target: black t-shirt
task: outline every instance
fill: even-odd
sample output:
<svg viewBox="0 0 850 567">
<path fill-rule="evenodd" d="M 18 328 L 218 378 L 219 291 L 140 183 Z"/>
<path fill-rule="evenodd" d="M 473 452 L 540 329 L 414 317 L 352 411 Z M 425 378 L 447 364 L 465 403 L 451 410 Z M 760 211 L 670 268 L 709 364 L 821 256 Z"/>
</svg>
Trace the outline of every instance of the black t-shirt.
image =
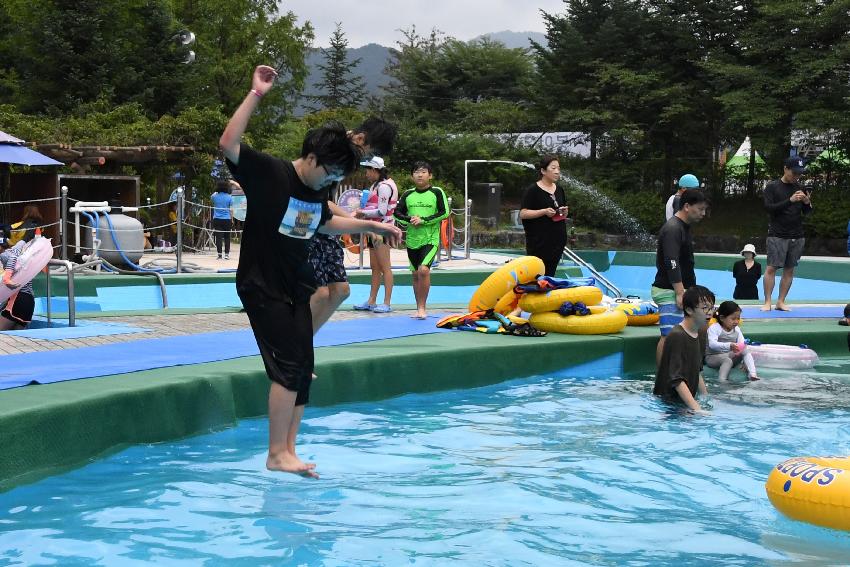
<svg viewBox="0 0 850 567">
<path fill-rule="evenodd" d="M 673 284 L 680 281 L 686 290 L 697 283 L 694 270 L 695 264 L 692 239 L 690 232 L 690 226 L 676 216 L 672 216 L 662 227 L 659 232 L 656 259 L 657 272 L 653 286 L 664 289 L 673 289 Z"/>
<path fill-rule="evenodd" d="M 760 262 L 754 262 L 753 267 L 748 270 L 744 259 L 736 262 L 733 266 L 732 272 L 736 281 L 736 285 L 733 294 L 733 299 L 759 299 L 758 294 L 757 283 L 762 274 L 762 268 Z"/>
<path fill-rule="evenodd" d="M 242 242 L 236 279 L 237 291 L 241 293 L 260 293 L 275 299 L 298 303 L 308 302 L 316 287 L 314 271 L 307 259 L 309 243 L 319 226 L 331 218 L 327 190 L 315 191 L 302 183 L 291 163 L 257 151 L 242 143 L 238 166 L 227 160 L 228 167 L 245 192 L 247 203 Z"/>
<path fill-rule="evenodd" d="M 566 223 L 563 217 L 556 216 L 551 218 L 545 215 L 534 219 L 522 219 L 528 249 L 534 250 L 549 246 L 562 249 L 566 242 Z M 541 188 L 538 184 L 534 183 L 525 190 L 521 203 L 521 209 L 537 210 L 551 208 L 556 210 L 562 206 L 566 206 L 565 192 L 560 186 L 556 186 L 554 194 L 550 194 Z"/>
<path fill-rule="evenodd" d="M 666 338 L 656 377 L 653 393 L 669 401 L 682 401 L 675 388 L 679 383 L 684 381 L 692 395 L 696 398 L 700 374 L 703 364 L 703 359 L 707 344 L 707 333 L 705 328 L 700 329 L 696 338 L 689 335 L 680 325 L 675 325 Z"/>
<path fill-rule="evenodd" d="M 793 239 L 804 237 L 802 218 L 804 214 L 808 214 L 812 209 L 811 205 L 807 205 L 801 201 L 791 202 L 789 197 L 802 188 L 797 184 L 787 184 L 780 179 L 769 182 L 765 189 L 763 198 L 765 208 L 769 214 L 769 221 L 768 236 Z"/>
</svg>

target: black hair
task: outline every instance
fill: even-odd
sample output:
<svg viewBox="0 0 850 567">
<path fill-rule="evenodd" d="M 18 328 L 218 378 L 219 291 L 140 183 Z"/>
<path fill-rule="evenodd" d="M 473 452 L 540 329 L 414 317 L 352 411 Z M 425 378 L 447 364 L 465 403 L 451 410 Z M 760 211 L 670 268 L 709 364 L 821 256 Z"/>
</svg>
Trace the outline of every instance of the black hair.
<svg viewBox="0 0 850 567">
<path fill-rule="evenodd" d="M 429 173 L 433 173 L 432 166 L 428 162 L 424 161 L 418 161 L 413 164 L 411 170 L 411 174 L 420 169 L 426 169 Z"/>
<path fill-rule="evenodd" d="M 232 186 L 228 180 L 219 180 L 216 184 L 216 192 L 223 193 L 232 194 Z"/>
<path fill-rule="evenodd" d="M 353 134 L 364 133 L 364 142 L 376 155 L 385 156 L 391 154 L 398 130 L 397 126 L 381 118 L 373 117 L 366 118 L 359 126 L 352 130 Z"/>
<path fill-rule="evenodd" d="M 707 203 L 708 201 L 705 195 L 701 190 L 693 188 L 689 188 L 681 194 L 679 204 L 681 211 L 685 205 L 694 205 L 702 203 Z"/>
<path fill-rule="evenodd" d="M 388 179 L 389 175 L 388 169 L 386 167 L 382 168 L 367 167 L 367 169 L 373 169 L 377 171 L 379 175 L 378 182 Z"/>
<path fill-rule="evenodd" d="M 848 303 L 844 308 L 844 317 L 846 318 L 850 318 L 850 303 Z"/>
<path fill-rule="evenodd" d="M 715 313 L 714 317 L 719 320 L 721 317 L 724 318 L 741 311 L 741 307 L 737 303 L 733 301 L 728 300 L 721 303 L 718 307 Z"/>
<path fill-rule="evenodd" d="M 559 159 L 557 155 L 553 154 L 546 154 L 541 157 L 537 164 L 538 175 L 542 178 L 542 174 L 541 171 L 546 169 L 554 161 L 558 161 Z"/>
<path fill-rule="evenodd" d="M 347 175 L 355 170 L 360 160 L 362 153 L 358 147 L 349 139 L 346 128 L 339 121 L 331 121 L 318 128 L 309 130 L 303 141 L 300 158 L 305 158 L 311 153 L 316 156 L 316 166 L 323 165 L 341 169 L 343 174 Z"/>
<path fill-rule="evenodd" d="M 686 316 L 688 315 L 687 309 L 693 311 L 700 308 L 700 303 L 705 302 L 709 302 L 713 305 L 715 301 L 715 296 L 713 292 L 704 286 L 696 285 L 687 289 L 684 293 L 682 300 L 682 309 Z"/>
</svg>

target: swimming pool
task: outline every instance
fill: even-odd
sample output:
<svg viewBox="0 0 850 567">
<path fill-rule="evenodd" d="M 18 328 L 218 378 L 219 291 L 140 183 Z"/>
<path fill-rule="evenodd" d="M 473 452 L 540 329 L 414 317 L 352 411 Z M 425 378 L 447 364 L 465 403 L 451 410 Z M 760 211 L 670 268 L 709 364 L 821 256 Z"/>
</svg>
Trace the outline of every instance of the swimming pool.
<svg viewBox="0 0 850 567">
<path fill-rule="evenodd" d="M 761 383 L 713 385 L 713 416 L 694 418 L 669 410 L 649 394 L 653 384 L 644 377 L 594 378 L 592 368 L 512 381 L 493 386 L 309 409 L 303 426 L 302 456 L 317 460 L 323 479 L 314 481 L 264 472 L 266 420 L 246 420 L 233 429 L 178 442 L 134 447 L 83 468 L 0 494 L 0 554 L 6 564 L 117 565 L 169 564 L 250 565 L 276 563 L 319 565 L 398 565 L 403 563 L 493 565 L 682 565 L 720 562 L 751 566 L 775 562 L 840 564 L 850 555 L 847 535 L 785 519 L 768 504 L 762 484 L 773 465 L 792 455 L 850 453 L 850 412 L 843 402 L 850 393 L 847 359 L 827 360 L 819 373 L 797 374 L 767 370 Z"/>
</svg>

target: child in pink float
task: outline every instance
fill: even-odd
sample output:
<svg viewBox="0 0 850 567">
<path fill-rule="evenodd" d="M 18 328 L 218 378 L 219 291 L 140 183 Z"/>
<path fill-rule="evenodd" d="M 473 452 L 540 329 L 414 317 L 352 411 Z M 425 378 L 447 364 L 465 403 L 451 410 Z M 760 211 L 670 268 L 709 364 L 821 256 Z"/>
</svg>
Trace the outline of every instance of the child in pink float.
<svg viewBox="0 0 850 567">
<path fill-rule="evenodd" d="M 733 301 L 724 301 L 719 306 L 715 314 L 716 322 L 709 326 L 707 331 L 708 339 L 705 361 L 707 366 L 718 369 L 718 376 L 721 381 L 727 380 L 731 369 L 742 365 L 750 380 L 758 380 L 755 364 L 752 355 L 746 351 L 745 339 L 739 327 L 741 312 L 740 306 Z"/>
</svg>

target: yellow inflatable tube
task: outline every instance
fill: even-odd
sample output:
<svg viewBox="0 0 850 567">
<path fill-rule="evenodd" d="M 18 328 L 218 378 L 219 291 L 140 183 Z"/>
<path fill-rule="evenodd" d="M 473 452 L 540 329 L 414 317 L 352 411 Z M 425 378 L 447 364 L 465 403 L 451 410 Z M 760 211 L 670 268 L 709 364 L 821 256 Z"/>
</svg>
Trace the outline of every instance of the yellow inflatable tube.
<svg viewBox="0 0 850 567">
<path fill-rule="evenodd" d="M 564 302 L 568 301 L 573 303 L 582 302 L 586 305 L 590 306 L 599 304 L 602 299 L 602 290 L 594 286 L 580 286 L 577 287 L 553 290 L 545 293 L 527 293 L 523 295 L 519 302 L 519 307 L 523 310 L 530 313 L 540 313 L 544 312 L 557 311 Z"/>
<path fill-rule="evenodd" d="M 488 276 L 471 297 L 468 307 L 469 312 L 482 311 L 494 308 L 499 300 L 508 292 L 513 290 L 516 285 L 528 283 L 536 280 L 537 276 L 545 273 L 545 266 L 542 260 L 534 256 L 524 256 L 511 261 L 504 265 Z"/>
<path fill-rule="evenodd" d="M 594 306 L 589 308 L 593 314 L 584 316 L 575 315 L 563 316 L 556 312 L 532 313 L 528 320 L 532 326 L 541 330 L 558 333 L 587 335 L 616 333 L 621 331 L 627 324 L 627 315 L 621 311 L 609 311 L 603 306 Z"/>
<path fill-rule="evenodd" d="M 781 512 L 790 518 L 825 527 L 850 531 L 850 457 L 796 457 L 780 463 L 771 472 L 766 482 L 765 487 L 770 502 Z"/>
<path fill-rule="evenodd" d="M 625 312 L 627 316 L 629 326 L 648 326 L 657 324 L 660 319 L 659 309 L 649 302 L 630 302 L 626 303 L 617 303 L 613 305 L 613 309 Z"/>
</svg>

